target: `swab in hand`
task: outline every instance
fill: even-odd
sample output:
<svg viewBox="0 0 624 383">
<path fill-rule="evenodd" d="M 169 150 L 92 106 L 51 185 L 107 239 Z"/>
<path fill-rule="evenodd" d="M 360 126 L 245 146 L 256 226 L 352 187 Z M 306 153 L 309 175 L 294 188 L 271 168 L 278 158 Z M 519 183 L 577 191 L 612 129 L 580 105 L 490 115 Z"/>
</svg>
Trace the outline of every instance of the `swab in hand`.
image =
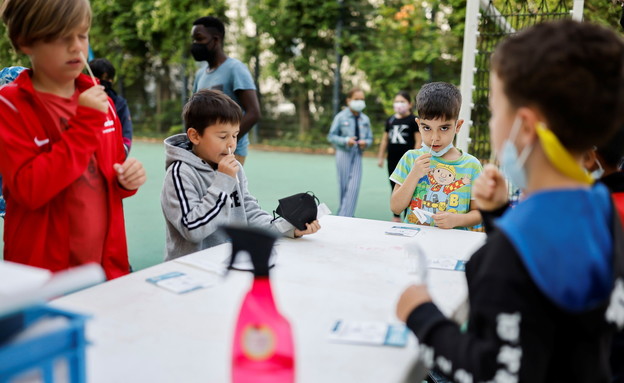
<svg viewBox="0 0 624 383">
<path fill-rule="evenodd" d="M 81 50 L 79 53 L 81 58 L 87 69 L 94 85 L 98 85 L 98 84 L 92 71 L 84 54 Z"/>
<path fill-rule="evenodd" d="M 80 53 L 79 51 L 80 57 L 88 71 L 94 85 L 98 85 L 98 84 L 94 75 L 84 54 L 81 50 Z M 108 105 L 110 110 L 114 112 L 116 112 L 115 111 L 109 101 Z"/>
<path fill-rule="evenodd" d="M 230 155 L 232 154 L 231 147 L 228 146 L 228 151 Z M 240 183 L 238 176 L 237 175 L 235 176 L 238 183 Z"/>
</svg>

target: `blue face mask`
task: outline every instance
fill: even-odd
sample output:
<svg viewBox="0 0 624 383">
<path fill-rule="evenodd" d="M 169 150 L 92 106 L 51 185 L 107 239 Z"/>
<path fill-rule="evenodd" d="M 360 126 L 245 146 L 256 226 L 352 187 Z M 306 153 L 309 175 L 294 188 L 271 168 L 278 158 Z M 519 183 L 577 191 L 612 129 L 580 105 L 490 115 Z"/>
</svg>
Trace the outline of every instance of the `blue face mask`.
<svg viewBox="0 0 624 383">
<path fill-rule="evenodd" d="M 422 144 L 422 148 L 428 151 L 434 157 L 441 157 L 454 147 L 453 143 L 451 142 L 448 146 L 438 151 L 433 151 L 431 147 L 423 143 Z"/>
<path fill-rule="evenodd" d="M 527 179 L 526 172 L 523 166 L 526 160 L 531 152 L 533 147 L 532 145 L 525 147 L 521 154 L 519 155 L 514 143 L 522 124 L 520 117 L 515 118 L 509 137 L 504 143 L 500 159 L 501 169 L 503 173 L 510 181 L 513 185 L 522 190 L 526 188 L 527 184 Z"/>
</svg>

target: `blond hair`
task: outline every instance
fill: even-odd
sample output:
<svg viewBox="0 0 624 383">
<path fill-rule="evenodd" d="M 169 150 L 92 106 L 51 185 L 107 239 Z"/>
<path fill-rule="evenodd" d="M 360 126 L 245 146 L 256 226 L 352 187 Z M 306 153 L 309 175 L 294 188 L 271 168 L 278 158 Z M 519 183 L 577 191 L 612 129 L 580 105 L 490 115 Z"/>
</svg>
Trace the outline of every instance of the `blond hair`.
<svg viewBox="0 0 624 383">
<path fill-rule="evenodd" d="M 47 42 L 65 35 L 75 28 L 85 25 L 90 26 L 92 14 L 89 0 L 5 0 L 0 8 L 0 14 L 7 29 L 8 36 L 14 48 L 18 51 L 20 46 L 29 46 L 38 41 L 42 40 Z"/>
</svg>

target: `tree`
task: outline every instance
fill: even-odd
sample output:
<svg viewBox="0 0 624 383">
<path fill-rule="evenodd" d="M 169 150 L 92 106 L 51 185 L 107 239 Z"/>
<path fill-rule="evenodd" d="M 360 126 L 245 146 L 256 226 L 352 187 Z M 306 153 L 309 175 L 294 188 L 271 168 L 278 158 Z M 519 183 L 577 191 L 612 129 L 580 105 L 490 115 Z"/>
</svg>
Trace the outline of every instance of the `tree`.
<svg viewBox="0 0 624 383">
<path fill-rule="evenodd" d="M 387 1 L 377 9 L 374 25 L 367 40 L 369 45 L 353 51 L 354 64 L 365 72 L 373 90 L 380 98 L 386 106 L 386 111 L 390 111 L 393 98 L 399 90 L 409 90 L 414 97 L 416 92 L 425 82 L 436 81 L 446 81 L 459 85 L 461 69 L 461 54 L 465 12 L 465 0 L 439 1 L 409 0 L 405 1 Z"/>
<path fill-rule="evenodd" d="M 254 0 L 249 2 L 249 12 L 258 29 L 258 34 L 265 45 L 261 48 L 271 51 L 271 57 L 264 69 L 264 75 L 278 80 L 285 97 L 294 103 L 299 118 L 300 138 L 306 135 L 314 125 L 310 109 L 313 104 L 321 116 L 331 110 L 331 88 L 335 67 L 334 42 L 336 21 L 340 14 L 340 5 L 338 1 L 294 0 Z M 346 24 L 350 27 L 364 26 L 361 10 L 370 8 L 369 2 L 360 0 L 345 0 L 344 5 L 348 20 Z"/>
<path fill-rule="evenodd" d="M 190 45 L 190 31 L 194 20 L 200 16 L 212 15 L 223 18 L 226 10 L 225 0 L 211 1 L 209 6 L 193 0 L 92 0 L 94 18 L 91 33 L 92 48 L 96 56 L 106 57 L 115 65 L 125 84 L 134 95 L 133 111 L 138 118 L 155 127 L 156 132 L 165 132 L 170 126 L 179 124 L 181 105 L 185 100 L 179 100 L 188 89 L 188 79 L 193 71 L 194 65 L 187 52 Z M 153 100 L 145 90 L 149 83 L 156 85 Z"/>
</svg>

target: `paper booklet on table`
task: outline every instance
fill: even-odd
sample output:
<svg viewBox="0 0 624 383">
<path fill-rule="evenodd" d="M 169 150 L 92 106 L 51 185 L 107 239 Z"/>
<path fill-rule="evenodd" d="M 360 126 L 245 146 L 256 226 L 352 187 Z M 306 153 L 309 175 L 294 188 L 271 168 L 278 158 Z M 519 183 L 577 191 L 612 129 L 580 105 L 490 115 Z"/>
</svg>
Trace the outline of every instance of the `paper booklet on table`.
<svg viewBox="0 0 624 383">
<path fill-rule="evenodd" d="M 385 322 L 365 321 L 337 320 L 332 326 L 328 339 L 333 342 L 367 345 L 386 346 L 403 347 L 407 344 L 409 331 L 407 327 L 403 324 L 390 324 Z"/>
<path fill-rule="evenodd" d="M 385 234 L 390 235 L 412 237 L 419 233 L 421 229 L 417 227 L 413 226 L 405 225 L 394 225 L 389 229 L 385 231 Z"/>
<path fill-rule="evenodd" d="M 197 278 L 178 271 L 174 271 L 163 274 L 145 279 L 146 281 L 171 292 L 179 294 L 183 294 L 209 286 L 215 285 L 217 281 L 217 277 L 207 278 L 205 276 L 202 278 Z"/>
</svg>

